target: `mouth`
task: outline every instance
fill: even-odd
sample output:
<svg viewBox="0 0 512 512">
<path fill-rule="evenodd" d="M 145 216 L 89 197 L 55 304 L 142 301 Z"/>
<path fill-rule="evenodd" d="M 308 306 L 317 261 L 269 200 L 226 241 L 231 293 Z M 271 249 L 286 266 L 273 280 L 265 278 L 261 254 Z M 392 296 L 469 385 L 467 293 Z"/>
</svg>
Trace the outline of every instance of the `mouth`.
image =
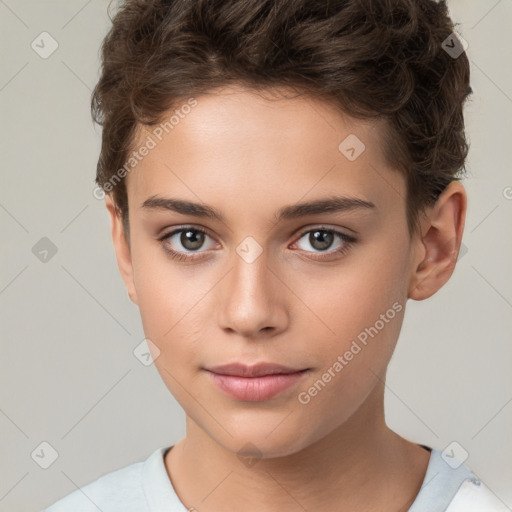
<svg viewBox="0 0 512 512">
<path fill-rule="evenodd" d="M 262 363 L 252 366 L 236 363 L 232 364 L 205 368 L 213 382 L 219 389 L 227 395 L 238 400 L 255 402 L 267 400 L 274 397 L 295 385 L 301 380 L 309 369 L 298 369 L 272 363 Z"/>
<path fill-rule="evenodd" d="M 269 375 L 285 375 L 307 370 L 308 369 L 294 368 L 272 363 L 260 363 L 252 366 L 239 363 L 233 363 L 231 364 L 223 365 L 206 368 L 206 370 L 216 374 L 243 377 L 261 377 Z"/>
</svg>

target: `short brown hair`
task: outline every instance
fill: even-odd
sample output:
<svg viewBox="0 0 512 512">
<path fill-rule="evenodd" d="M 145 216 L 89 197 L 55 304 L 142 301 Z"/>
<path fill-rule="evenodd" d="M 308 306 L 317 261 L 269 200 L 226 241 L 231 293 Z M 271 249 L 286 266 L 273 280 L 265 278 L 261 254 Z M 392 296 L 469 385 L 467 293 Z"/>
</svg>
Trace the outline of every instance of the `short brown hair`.
<svg viewBox="0 0 512 512">
<path fill-rule="evenodd" d="M 441 45 L 455 31 L 445 1 L 420 0 L 123 0 L 112 20 L 113 24 L 103 43 L 101 76 L 93 92 L 91 107 L 93 119 L 103 126 L 101 151 L 97 167 L 96 184 L 102 188 L 125 163 L 139 126 L 154 126 L 185 97 L 196 96 L 211 90 L 234 83 L 261 89 L 283 86 L 329 101 L 343 112 L 360 119 L 380 118 L 385 121 L 383 147 L 388 164 L 405 174 L 407 185 L 407 219 L 410 233 L 417 230 L 419 211 L 435 202 L 441 192 L 463 169 L 469 147 L 464 134 L 463 103 L 472 90 L 469 84 L 469 62 L 464 52 L 454 59 Z M 112 188 L 114 202 L 122 215 L 125 231 L 128 235 L 128 205 L 125 179 Z"/>
</svg>

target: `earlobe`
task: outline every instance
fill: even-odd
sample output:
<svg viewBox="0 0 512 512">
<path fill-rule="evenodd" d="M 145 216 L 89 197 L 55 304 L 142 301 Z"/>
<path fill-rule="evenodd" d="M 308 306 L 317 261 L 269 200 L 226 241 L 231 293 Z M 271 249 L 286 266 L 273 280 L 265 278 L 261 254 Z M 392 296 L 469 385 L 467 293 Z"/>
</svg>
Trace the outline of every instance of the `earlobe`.
<svg viewBox="0 0 512 512">
<path fill-rule="evenodd" d="M 464 187 L 457 181 L 452 181 L 439 197 L 435 205 L 429 210 L 424 219 L 421 232 L 416 240 L 418 257 L 413 262 L 413 274 L 410 281 L 409 298 L 416 300 L 423 300 L 433 295 L 448 281 L 454 270 L 459 252 L 463 234 L 467 204 L 467 197 Z"/>
<path fill-rule="evenodd" d="M 132 259 L 129 245 L 124 232 L 121 213 L 118 209 L 110 194 L 105 195 L 106 207 L 109 213 L 111 224 L 111 231 L 112 239 L 116 255 L 116 258 L 121 275 L 126 287 L 128 295 L 132 302 L 138 305 L 136 292 L 134 284 Z"/>
</svg>

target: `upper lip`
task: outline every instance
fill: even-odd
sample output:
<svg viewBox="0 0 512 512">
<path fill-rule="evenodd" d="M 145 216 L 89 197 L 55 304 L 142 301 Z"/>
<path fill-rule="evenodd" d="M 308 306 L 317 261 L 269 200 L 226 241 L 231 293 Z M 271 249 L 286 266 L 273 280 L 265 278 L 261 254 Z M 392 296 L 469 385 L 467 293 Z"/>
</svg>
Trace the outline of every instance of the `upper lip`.
<svg viewBox="0 0 512 512">
<path fill-rule="evenodd" d="M 219 374 L 244 377 L 258 377 L 267 375 L 296 373 L 305 369 L 292 368 L 277 364 L 264 362 L 251 366 L 239 363 L 235 363 L 207 368 L 208 371 Z"/>
</svg>

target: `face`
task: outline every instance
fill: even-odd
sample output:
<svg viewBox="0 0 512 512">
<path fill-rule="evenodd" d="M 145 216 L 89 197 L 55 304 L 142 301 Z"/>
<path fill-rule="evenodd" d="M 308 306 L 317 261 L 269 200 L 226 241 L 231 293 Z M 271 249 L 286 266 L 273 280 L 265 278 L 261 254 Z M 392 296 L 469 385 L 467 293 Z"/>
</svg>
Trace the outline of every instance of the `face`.
<svg viewBox="0 0 512 512">
<path fill-rule="evenodd" d="M 155 363 L 165 383 L 192 421 L 221 445 L 235 453 L 248 442 L 256 446 L 265 457 L 288 455 L 304 448 L 346 424 L 361 409 L 384 374 L 397 340 L 409 291 L 413 251 L 407 227 L 404 177 L 384 163 L 379 124 L 351 119 L 320 100 L 303 97 L 285 98 L 277 95 L 264 98 L 249 89 L 227 88 L 195 98 L 196 103 L 160 141 L 150 129 L 139 132 L 135 148 L 144 145 L 149 134 L 156 142 L 127 177 L 131 254 L 117 250 L 121 269 L 131 297 L 139 306 L 146 337 L 151 340 Z M 265 362 L 303 371 L 287 377 L 262 377 L 250 382 L 248 378 L 214 377 L 208 368 L 235 363 L 251 366 Z M 320 202 L 335 200 L 328 209 Z M 308 202 L 315 206 L 297 208 Z M 196 209 L 184 202 L 199 204 Z"/>
</svg>

